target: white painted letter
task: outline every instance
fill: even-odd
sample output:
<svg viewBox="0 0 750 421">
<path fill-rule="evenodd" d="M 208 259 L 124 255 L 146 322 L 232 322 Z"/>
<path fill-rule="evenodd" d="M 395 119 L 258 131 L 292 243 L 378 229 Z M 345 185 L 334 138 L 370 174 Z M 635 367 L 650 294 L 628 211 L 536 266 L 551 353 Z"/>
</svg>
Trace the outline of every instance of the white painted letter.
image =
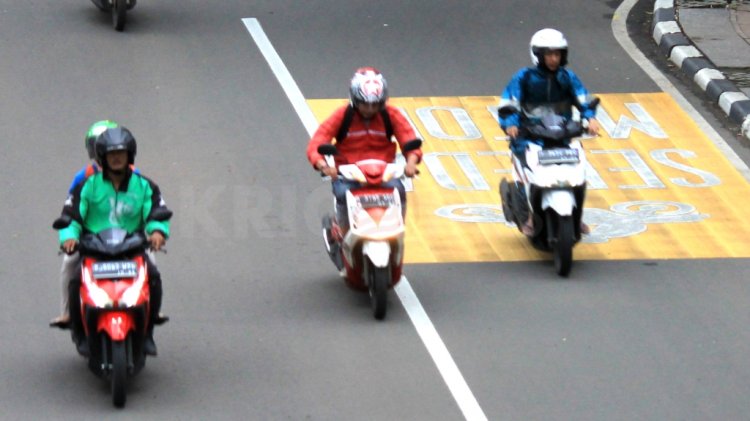
<svg viewBox="0 0 750 421">
<path fill-rule="evenodd" d="M 672 160 L 668 157 L 668 153 L 674 153 L 683 158 L 695 158 L 696 154 L 692 151 L 676 149 L 662 149 L 656 150 L 650 152 L 652 158 L 659 163 L 697 176 L 703 179 L 703 183 L 692 183 L 684 178 L 671 178 L 670 180 L 676 185 L 684 187 L 709 187 L 721 184 L 720 178 L 708 172 L 679 163 Z"/>
<path fill-rule="evenodd" d="M 647 183 L 644 185 L 620 185 L 619 188 L 626 189 L 660 188 L 665 188 L 665 186 L 637 153 L 635 150 L 629 149 L 625 149 L 621 150 L 593 150 L 589 153 L 596 154 L 621 154 L 631 166 L 627 168 L 623 167 L 619 168 L 609 168 L 609 171 L 614 172 L 619 172 L 634 171 Z"/>
<path fill-rule="evenodd" d="M 440 186 L 450 190 L 473 191 L 487 191 L 491 189 L 472 160 L 468 153 L 464 152 L 436 152 L 423 155 L 423 161 L 432 175 Z M 466 176 L 471 182 L 473 186 L 458 186 L 450 176 L 443 165 L 440 161 L 440 156 L 452 156 L 456 161 Z"/>
<path fill-rule="evenodd" d="M 636 117 L 637 121 L 623 115 L 619 119 L 618 123 L 615 125 L 614 121 L 600 105 L 597 110 L 597 119 L 612 139 L 626 139 L 630 137 L 631 128 L 634 128 L 654 138 L 661 139 L 669 138 L 658 124 L 639 103 L 625 103 L 625 105 L 631 112 Z"/>
<path fill-rule="evenodd" d="M 432 106 L 428 107 L 421 107 L 415 111 L 430 135 L 436 138 L 446 140 L 473 140 L 482 138 L 481 133 L 466 111 L 462 108 L 438 106 Z M 460 136 L 448 135 L 432 113 L 436 110 L 442 110 L 450 112 L 463 131 L 463 135 Z"/>
</svg>

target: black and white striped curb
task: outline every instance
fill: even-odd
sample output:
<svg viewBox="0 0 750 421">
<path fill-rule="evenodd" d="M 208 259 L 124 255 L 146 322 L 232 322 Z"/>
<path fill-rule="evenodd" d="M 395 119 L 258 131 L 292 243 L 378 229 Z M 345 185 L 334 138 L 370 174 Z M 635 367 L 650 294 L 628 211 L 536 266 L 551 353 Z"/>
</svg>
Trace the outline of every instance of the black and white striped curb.
<svg viewBox="0 0 750 421">
<path fill-rule="evenodd" d="M 742 125 L 742 134 L 750 140 L 750 99 L 731 81 L 699 50 L 695 47 L 691 41 L 684 33 L 675 19 L 675 9 L 674 0 L 655 0 L 652 24 L 652 35 L 660 50 L 702 89 L 706 92 L 710 99 L 718 104 L 731 121 Z"/>
</svg>

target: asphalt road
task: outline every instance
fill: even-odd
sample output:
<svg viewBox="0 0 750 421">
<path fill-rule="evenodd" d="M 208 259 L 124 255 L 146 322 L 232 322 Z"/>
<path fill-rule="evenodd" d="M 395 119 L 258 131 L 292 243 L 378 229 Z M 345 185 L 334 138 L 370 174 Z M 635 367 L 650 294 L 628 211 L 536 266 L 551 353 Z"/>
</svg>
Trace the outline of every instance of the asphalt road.
<svg viewBox="0 0 750 421">
<path fill-rule="evenodd" d="M 306 131 L 240 19 L 256 16 L 306 98 L 343 98 L 352 69 L 364 64 L 375 64 L 387 75 L 393 96 L 497 95 L 510 76 L 529 61 L 527 41 L 537 28 L 554 25 L 565 32 L 571 44 L 571 66 L 593 92 L 656 92 L 657 85 L 622 51 L 610 28 L 617 1 L 515 1 L 346 2 L 337 0 L 304 6 L 292 1 L 139 1 L 123 34 L 112 31 L 108 18 L 86 0 L 30 1 L 0 0 L 0 90 L 3 94 L 0 205 L 0 235 L 7 243 L 0 255 L 0 272 L 6 290 L 0 299 L 0 417 L 4 419 L 96 419 L 106 416 L 151 419 L 462 419 L 462 413 L 395 294 L 385 323 L 372 321 L 366 296 L 346 289 L 325 256 L 317 229 L 318 216 L 330 201 L 327 191 L 303 159 Z M 415 265 L 406 268 L 409 281 L 488 419 L 741 419 L 749 408 L 746 397 L 750 384 L 747 261 L 727 260 L 577 262 L 572 280 L 557 280 L 547 263 Z M 47 322 L 58 310 L 56 237 L 49 226 L 59 210 L 72 175 L 86 162 L 82 138 L 90 122 L 111 117 L 130 127 L 138 140 L 137 167 L 159 183 L 175 216 L 168 254 L 157 257 L 165 282 L 164 308 L 173 321 L 156 331 L 160 353 L 130 385 L 128 404 L 122 412 L 111 408 L 108 386 L 88 372 L 66 334 L 47 329 Z M 729 132 L 717 127 L 731 143 Z"/>
</svg>

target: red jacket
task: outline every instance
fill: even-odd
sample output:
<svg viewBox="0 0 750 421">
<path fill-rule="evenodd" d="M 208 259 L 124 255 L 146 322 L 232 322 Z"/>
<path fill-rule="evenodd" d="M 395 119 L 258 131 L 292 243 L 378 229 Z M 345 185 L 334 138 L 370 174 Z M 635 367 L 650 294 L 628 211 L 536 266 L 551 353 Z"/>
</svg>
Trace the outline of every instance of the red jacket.
<svg viewBox="0 0 750 421">
<path fill-rule="evenodd" d="M 370 120 L 368 128 L 364 123 L 358 112 L 355 111 L 346 138 L 337 146 L 339 154 L 335 157 L 337 165 L 352 163 L 366 159 L 378 159 L 388 162 L 394 162 L 396 153 L 396 144 L 386 137 L 386 130 L 381 114 L 377 114 Z M 333 138 L 335 138 L 343 122 L 345 113 L 348 106 L 343 106 L 338 109 L 320 125 L 309 142 L 307 148 L 307 158 L 314 168 L 316 163 L 324 157 L 317 152 L 319 145 L 332 143 Z M 394 136 L 402 148 L 408 142 L 417 138 L 416 134 L 407 120 L 397 108 L 386 105 L 386 110 L 390 118 Z M 404 155 L 410 155 L 415 154 L 421 162 L 422 153 L 421 149 L 416 149 Z"/>
</svg>

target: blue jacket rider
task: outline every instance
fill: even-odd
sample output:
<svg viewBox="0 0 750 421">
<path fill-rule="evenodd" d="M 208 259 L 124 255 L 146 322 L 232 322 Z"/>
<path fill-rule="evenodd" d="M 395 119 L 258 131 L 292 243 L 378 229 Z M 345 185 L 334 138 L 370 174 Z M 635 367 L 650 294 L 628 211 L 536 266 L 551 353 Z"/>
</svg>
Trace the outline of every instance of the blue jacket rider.
<svg viewBox="0 0 750 421">
<path fill-rule="evenodd" d="M 582 121 L 588 121 L 588 133 L 592 135 L 598 134 L 599 124 L 595 118 L 595 107 L 590 106 L 592 98 L 575 73 L 566 68 L 568 46 L 567 41 L 562 33 L 556 30 L 547 28 L 536 32 L 530 40 L 530 53 L 534 67 L 523 68 L 515 74 L 501 95 L 499 107 L 499 122 L 501 127 L 510 138 L 510 150 L 518 157 L 523 159 L 528 143 L 543 145 L 543 141 L 526 137 L 524 127 L 539 123 L 541 117 L 551 113 L 571 119 L 573 106 L 579 109 Z"/>
</svg>

